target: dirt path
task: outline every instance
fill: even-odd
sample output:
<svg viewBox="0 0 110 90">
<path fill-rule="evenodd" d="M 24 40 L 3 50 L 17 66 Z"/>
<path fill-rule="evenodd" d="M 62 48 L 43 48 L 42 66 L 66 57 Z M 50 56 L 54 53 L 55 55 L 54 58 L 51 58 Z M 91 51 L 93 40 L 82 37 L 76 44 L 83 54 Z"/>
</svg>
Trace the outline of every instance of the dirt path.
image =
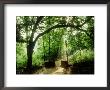
<svg viewBox="0 0 110 90">
<path fill-rule="evenodd" d="M 36 74 L 34 73 L 38 74 L 64 74 L 65 70 L 64 68 L 60 67 L 55 67 L 53 68 L 47 69 L 47 68 L 40 70 L 36 72 L 33 73 Z"/>
<path fill-rule="evenodd" d="M 55 67 L 51 68 L 45 68 L 45 67 L 39 70 L 34 72 L 34 73 L 39 74 L 66 74 L 64 73 L 68 71 L 64 68 L 62 67 L 61 66 L 61 60 L 57 60 L 59 61 L 55 61 Z"/>
<path fill-rule="evenodd" d="M 64 74 L 64 68 L 61 67 L 57 67 L 57 70 L 51 73 L 54 74 Z"/>
</svg>

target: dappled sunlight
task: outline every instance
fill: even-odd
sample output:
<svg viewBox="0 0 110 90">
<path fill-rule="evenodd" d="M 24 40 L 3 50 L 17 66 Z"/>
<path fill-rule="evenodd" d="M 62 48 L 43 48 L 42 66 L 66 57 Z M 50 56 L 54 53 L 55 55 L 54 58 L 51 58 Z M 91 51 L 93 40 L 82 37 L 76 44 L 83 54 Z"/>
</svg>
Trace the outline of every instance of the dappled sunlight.
<svg viewBox="0 0 110 90">
<path fill-rule="evenodd" d="M 17 16 L 16 19 L 16 74 L 52 74 L 52 75 L 56 74 L 60 75 L 61 74 L 94 74 L 94 16 Z"/>
</svg>

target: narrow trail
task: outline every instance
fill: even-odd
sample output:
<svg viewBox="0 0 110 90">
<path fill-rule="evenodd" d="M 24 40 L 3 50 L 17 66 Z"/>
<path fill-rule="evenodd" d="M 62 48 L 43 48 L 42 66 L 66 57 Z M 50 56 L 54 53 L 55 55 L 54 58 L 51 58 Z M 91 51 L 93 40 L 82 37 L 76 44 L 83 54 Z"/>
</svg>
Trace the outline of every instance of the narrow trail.
<svg viewBox="0 0 110 90">
<path fill-rule="evenodd" d="M 53 68 L 43 68 L 42 70 L 38 71 L 38 74 L 63 74 L 68 73 L 69 75 L 70 71 L 69 73 L 70 70 L 69 69 L 65 69 L 65 65 L 68 64 L 64 62 L 68 62 L 67 59 L 67 47 L 65 43 L 65 42 L 64 40 L 63 52 L 62 50 L 63 54 L 62 52 L 62 57 L 58 60 L 55 61 L 55 67 Z M 62 63 L 63 62 L 65 63 Z M 35 73 L 36 73 L 36 72 L 35 71 Z"/>
<path fill-rule="evenodd" d="M 54 74 L 64 74 L 64 68 L 61 67 L 57 67 L 57 70 L 51 73 Z"/>
<path fill-rule="evenodd" d="M 45 67 L 33 73 L 40 74 L 59 74 L 57 75 L 62 74 L 68 73 L 69 75 L 68 71 L 69 73 L 69 70 L 64 68 L 64 67 L 61 66 L 61 60 L 59 60 L 55 62 L 56 64 L 56 66 L 52 68 L 45 68 Z"/>
<path fill-rule="evenodd" d="M 56 66 L 57 70 L 51 73 L 54 74 L 64 74 L 66 69 L 62 67 L 61 66 L 61 61 L 67 61 L 67 53 L 66 55 L 67 47 L 65 41 L 64 39 L 63 53 L 62 59 L 58 61 L 56 61 Z M 57 62 L 58 62 L 58 63 L 57 64 Z"/>
</svg>

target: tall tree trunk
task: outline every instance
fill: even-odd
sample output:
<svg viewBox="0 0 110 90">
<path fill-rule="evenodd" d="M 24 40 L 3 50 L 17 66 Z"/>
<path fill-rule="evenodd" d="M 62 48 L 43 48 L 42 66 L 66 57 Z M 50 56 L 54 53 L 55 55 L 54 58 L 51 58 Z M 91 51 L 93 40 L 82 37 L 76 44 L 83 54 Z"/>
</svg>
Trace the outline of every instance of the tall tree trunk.
<svg viewBox="0 0 110 90">
<path fill-rule="evenodd" d="M 28 73 L 32 73 L 32 58 L 33 50 L 34 46 L 32 42 L 30 42 L 27 46 L 27 58 L 28 56 L 27 65 L 27 69 Z"/>
<path fill-rule="evenodd" d="M 49 42 L 49 63 L 50 61 L 50 32 L 49 34 L 49 38 L 48 36 Z"/>
<path fill-rule="evenodd" d="M 67 61 L 68 63 L 68 55 L 67 44 L 67 40 L 65 43 L 66 47 L 66 51 Z"/>
<path fill-rule="evenodd" d="M 45 61 L 45 51 L 44 40 L 44 35 L 43 37 L 43 44 L 44 56 L 44 63 Z"/>
</svg>

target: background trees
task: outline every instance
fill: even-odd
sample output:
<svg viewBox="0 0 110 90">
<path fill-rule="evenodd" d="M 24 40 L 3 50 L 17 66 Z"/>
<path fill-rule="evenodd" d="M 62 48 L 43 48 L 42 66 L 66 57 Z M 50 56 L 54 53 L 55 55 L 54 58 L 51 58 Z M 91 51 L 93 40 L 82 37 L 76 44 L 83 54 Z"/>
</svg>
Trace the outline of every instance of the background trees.
<svg viewBox="0 0 110 90">
<path fill-rule="evenodd" d="M 45 65 L 45 62 L 51 62 L 54 64 L 56 60 L 60 59 L 64 59 L 68 60 L 73 63 L 73 62 L 83 59 L 89 59 L 93 60 L 93 56 L 94 44 L 94 17 L 92 16 L 17 16 L 16 19 L 16 44 L 17 62 L 17 69 L 21 68 L 19 67 L 27 68 L 25 69 L 29 72 L 27 73 L 31 73 L 33 66 L 41 66 Z M 79 57 L 83 57 L 84 58 L 79 58 Z"/>
</svg>

